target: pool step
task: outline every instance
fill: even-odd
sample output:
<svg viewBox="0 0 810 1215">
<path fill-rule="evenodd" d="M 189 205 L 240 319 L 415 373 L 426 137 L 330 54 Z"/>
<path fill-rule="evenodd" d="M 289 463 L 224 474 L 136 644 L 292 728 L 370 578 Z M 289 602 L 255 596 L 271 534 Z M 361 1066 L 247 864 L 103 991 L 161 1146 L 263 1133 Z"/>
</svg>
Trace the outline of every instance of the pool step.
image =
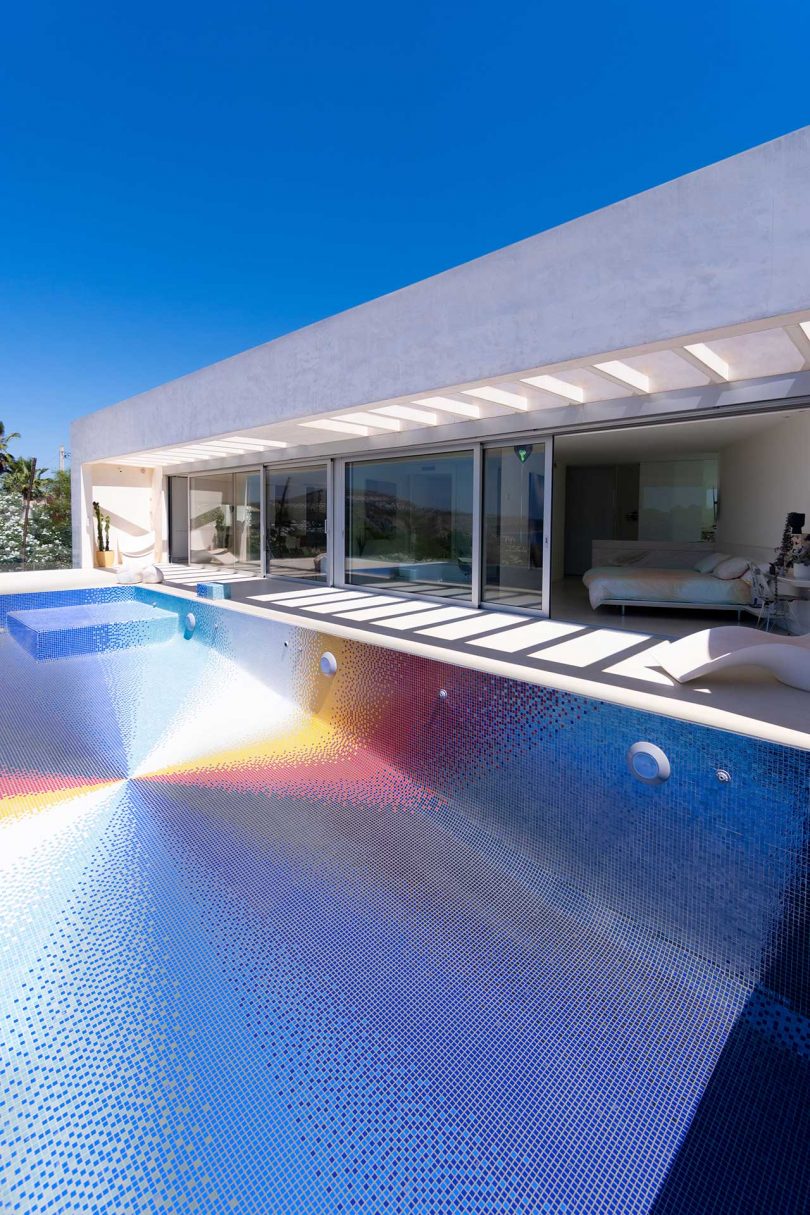
<svg viewBox="0 0 810 1215">
<path fill-rule="evenodd" d="M 9 634 L 36 659 L 44 660 L 160 642 L 171 639 L 179 630 L 178 618 L 175 613 L 133 601 L 124 601 L 17 611 L 8 613 L 7 624 Z"/>
</svg>

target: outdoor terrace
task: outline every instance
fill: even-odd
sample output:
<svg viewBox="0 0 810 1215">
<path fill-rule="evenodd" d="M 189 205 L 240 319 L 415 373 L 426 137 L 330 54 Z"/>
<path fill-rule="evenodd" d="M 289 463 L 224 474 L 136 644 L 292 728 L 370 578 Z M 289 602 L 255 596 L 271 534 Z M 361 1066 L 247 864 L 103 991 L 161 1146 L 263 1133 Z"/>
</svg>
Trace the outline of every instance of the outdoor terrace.
<svg viewBox="0 0 810 1215">
<path fill-rule="evenodd" d="M 259 579 L 237 572 L 231 574 L 164 565 L 165 589 L 194 598 L 196 582 L 211 580 L 228 584 L 230 599 L 220 601 L 226 610 L 267 612 L 289 623 L 477 669 L 627 706 L 810 750 L 810 696 L 759 672 L 717 674 L 710 682 L 680 686 L 658 666 L 659 658 L 675 637 L 729 620 L 691 616 L 671 617 L 664 614 L 628 615 L 623 622 L 617 611 L 605 612 L 605 623 L 597 626 L 574 619 L 543 619 L 494 610 L 476 610 L 457 602 L 444 604 L 366 590 L 295 584 L 285 580 Z"/>
<path fill-rule="evenodd" d="M 476 610 L 459 603 L 439 604 L 398 595 L 255 578 L 239 572 L 228 573 L 163 564 L 166 582 L 153 588 L 197 602 L 196 584 L 207 580 L 229 585 L 230 599 L 216 601 L 222 610 L 272 616 L 291 624 L 574 693 L 786 745 L 810 750 L 810 696 L 757 671 L 718 674 L 709 682 L 686 685 L 677 684 L 657 665 L 661 655 L 676 637 L 721 621 L 698 619 L 684 622 L 668 635 L 663 630 L 677 622 L 661 615 L 657 632 L 655 615 L 609 615 L 597 626 L 572 619 L 540 619 L 494 610 Z M 111 584 L 113 577 L 109 571 L 61 570 L 0 575 L 0 594 L 71 589 Z"/>
</svg>

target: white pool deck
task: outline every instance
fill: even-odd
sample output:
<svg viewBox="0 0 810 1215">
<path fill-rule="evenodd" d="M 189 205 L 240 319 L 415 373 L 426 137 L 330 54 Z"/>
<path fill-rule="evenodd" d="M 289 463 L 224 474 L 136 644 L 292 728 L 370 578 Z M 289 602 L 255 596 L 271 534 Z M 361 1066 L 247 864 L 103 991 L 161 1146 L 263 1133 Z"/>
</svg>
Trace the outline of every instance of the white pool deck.
<svg viewBox="0 0 810 1215">
<path fill-rule="evenodd" d="M 810 694 L 785 686 L 763 672 L 727 673 L 694 685 L 679 686 L 657 664 L 671 639 L 628 627 L 600 627 L 471 608 L 461 603 L 438 604 L 374 591 L 307 586 L 206 571 L 208 578 L 230 582 L 232 599 L 214 601 L 224 611 L 272 617 L 293 625 L 568 692 L 810 751 Z M 0 575 L 0 594 L 110 585 L 114 576 L 107 571 L 70 571 Z M 153 589 L 196 602 L 195 583 L 205 579 L 193 570 L 166 569 L 167 582 Z"/>
</svg>

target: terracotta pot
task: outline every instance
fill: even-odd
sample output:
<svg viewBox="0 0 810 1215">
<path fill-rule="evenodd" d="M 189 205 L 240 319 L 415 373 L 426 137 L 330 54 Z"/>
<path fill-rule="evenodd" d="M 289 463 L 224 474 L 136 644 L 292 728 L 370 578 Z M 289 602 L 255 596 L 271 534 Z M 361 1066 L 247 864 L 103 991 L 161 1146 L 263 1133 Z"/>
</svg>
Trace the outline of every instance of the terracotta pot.
<svg viewBox="0 0 810 1215">
<path fill-rule="evenodd" d="M 111 551 L 102 551 L 96 550 L 95 557 L 95 563 L 96 567 L 105 569 L 112 568 L 114 564 L 114 553 Z"/>
</svg>

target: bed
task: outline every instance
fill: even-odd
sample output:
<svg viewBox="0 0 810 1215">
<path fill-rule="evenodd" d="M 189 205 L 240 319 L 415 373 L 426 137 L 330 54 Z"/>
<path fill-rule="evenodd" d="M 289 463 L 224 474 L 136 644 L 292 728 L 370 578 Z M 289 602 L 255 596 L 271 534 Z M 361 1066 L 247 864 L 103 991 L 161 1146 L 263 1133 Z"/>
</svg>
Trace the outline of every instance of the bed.
<svg viewBox="0 0 810 1215">
<path fill-rule="evenodd" d="M 597 566 L 590 569 L 583 575 L 583 581 L 588 590 L 591 607 L 595 609 L 604 605 L 630 606 L 667 607 L 719 610 L 735 610 L 738 614 L 751 603 L 751 576 L 724 579 L 690 569 L 665 569 L 635 565 L 631 566 Z"/>
</svg>

